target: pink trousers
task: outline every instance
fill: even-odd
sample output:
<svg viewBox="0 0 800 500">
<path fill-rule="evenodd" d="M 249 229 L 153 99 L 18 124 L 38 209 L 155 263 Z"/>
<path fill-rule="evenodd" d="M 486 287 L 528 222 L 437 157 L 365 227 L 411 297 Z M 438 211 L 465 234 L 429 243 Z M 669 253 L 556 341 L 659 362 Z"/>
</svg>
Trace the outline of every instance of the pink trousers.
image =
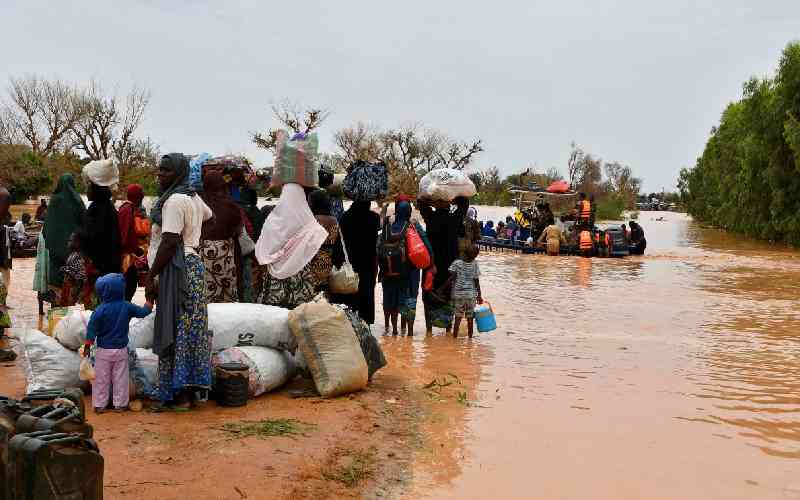
<svg viewBox="0 0 800 500">
<path fill-rule="evenodd" d="M 109 349 L 97 348 L 95 359 L 95 379 L 92 386 L 92 399 L 94 408 L 105 409 L 108 403 L 110 389 L 113 388 L 113 407 L 118 408 L 123 408 L 129 405 L 129 373 L 128 352 L 127 348 L 117 349 Z"/>
</svg>

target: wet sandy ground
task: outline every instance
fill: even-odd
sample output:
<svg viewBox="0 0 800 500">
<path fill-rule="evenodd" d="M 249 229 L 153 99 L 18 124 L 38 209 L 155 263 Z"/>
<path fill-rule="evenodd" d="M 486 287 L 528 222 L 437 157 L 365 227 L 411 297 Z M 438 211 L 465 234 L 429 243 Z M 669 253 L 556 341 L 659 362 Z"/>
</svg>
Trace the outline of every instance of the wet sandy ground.
<svg viewBox="0 0 800 500">
<path fill-rule="evenodd" d="M 211 408 L 189 415 L 104 415 L 93 419 L 107 457 L 106 493 L 109 498 L 243 498 L 231 485 L 236 485 L 250 498 L 400 497 L 405 498 L 733 498 L 800 498 L 800 253 L 699 227 L 681 214 L 641 213 L 649 244 L 647 256 L 616 260 L 483 253 L 480 258 L 485 295 L 494 305 L 500 329 L 472 340 L 425 336 L 420 319 L 415 339 L 380 337 L 391 366 L 378 374 L 369 392 L 330 402 L 288 399 L 285 393 L 258 398 L 243 411 Z M 318 424 L 318 431 L 302 437 L 226 441 L 214 428 L 231 419 L 276 418 L 282 415 Z M 374 450 L 373 477 L 352 488 L 320 477 L 332 461 L 343 460 L 341 449 Z M 35 305 L 17 281 L 10 301 L 20 319 L 35 322 Z M 22 386 L 17 368 L 0 368 L 0 394 Z M 481 216 L 505 217 L 504 209 L 481 209 Z"/>
</svg>

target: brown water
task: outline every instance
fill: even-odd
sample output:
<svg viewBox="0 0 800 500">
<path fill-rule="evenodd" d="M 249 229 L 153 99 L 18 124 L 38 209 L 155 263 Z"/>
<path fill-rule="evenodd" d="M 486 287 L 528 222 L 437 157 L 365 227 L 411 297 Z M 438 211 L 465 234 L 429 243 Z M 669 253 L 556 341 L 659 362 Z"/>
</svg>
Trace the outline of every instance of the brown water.
<svg viewBox="0 0 800 500">
<path fill-rule="evenodd" d="M 494 306 L 500 329 L 468 341 L 439 335 L 426 339 L 420 319 L 415 339 L 381 337 L 388 359 L 420 387 L 437 377 L 454 383 L 431 397 L 407 498 L 684 499 L 689 498 L 800 499 L 800 252 L 698 227 L 687 216 L 671 213 L 641 213 L 649 244 L 647 256 L 622 259 L 591 259 L 483 253 L 480 257 L 485 295 Z M 17 320 L 36 324 L 35 301 L 28 290 L 33 260 L 18 261 L 10 300 Z M 482 215 L 505 216 L 504 210 L 482 209 Z"/>
<path fill-rule="evenodd" d="M 480 258 L 485 295 L 494 305 L 500 329 L 471 341 L 441 337 L 385 340 L 390 361 L 407 363 L 410 372 L 426 383 L 432 374 L 452 373 L 461 376 L 470 404 L 457 411 L 444 411 L 426 427 L 429 444 L 420 453 L 409 498 L 684 498 L 800 498 L 800 252 L 697 227 L 687 216 L 671 213 L 643 213 L 641 222 L 648 237 L 648 255 L 618 260 L 483 253 Z"/>
</svg>

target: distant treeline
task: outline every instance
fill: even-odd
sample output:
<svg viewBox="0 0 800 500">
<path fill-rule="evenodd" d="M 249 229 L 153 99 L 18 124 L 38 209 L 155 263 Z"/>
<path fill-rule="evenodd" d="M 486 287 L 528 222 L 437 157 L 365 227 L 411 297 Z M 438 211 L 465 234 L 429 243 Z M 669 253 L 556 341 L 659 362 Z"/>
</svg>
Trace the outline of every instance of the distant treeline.
<svg viewBox="0 0 800 500">
<path fill-rule="evenodd" d="M 713 128 L 702 155 L 692 169 L 683 169 L 680 175 L 679 186 L 687 210 L 697 220 L 759 238 L 800 245 L 800 42 L 792 42 L 785 48 L 775 77 L 771 79 L 753 78 L 745 83 L 742 100 L 729 104 L 724 112 L 718 127 Z"/>
</svg>

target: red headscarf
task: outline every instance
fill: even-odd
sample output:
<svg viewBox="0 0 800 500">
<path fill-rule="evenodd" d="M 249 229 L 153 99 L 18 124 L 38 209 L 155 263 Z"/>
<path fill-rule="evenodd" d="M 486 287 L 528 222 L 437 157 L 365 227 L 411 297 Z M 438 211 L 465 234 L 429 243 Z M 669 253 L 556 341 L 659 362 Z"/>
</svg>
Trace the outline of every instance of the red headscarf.
<svg viewBox="0 0 800 500">
<path fill-rule="evenodd" d="M 143 188 L 140 184 L 130 184 L 127 188 L 127 198 L 133 205 L 138 207 L 141 203 L 144 197 L 144 193 Z"/>
<path fill-rule="evenodd" d="M 410 203 L 411 201 L 412 203 L 412 198 L 409 196 L 405 194 L 398 194 L 396 198 L 395 202 L 398 203 L 405 201 Z"/>
</svg>

